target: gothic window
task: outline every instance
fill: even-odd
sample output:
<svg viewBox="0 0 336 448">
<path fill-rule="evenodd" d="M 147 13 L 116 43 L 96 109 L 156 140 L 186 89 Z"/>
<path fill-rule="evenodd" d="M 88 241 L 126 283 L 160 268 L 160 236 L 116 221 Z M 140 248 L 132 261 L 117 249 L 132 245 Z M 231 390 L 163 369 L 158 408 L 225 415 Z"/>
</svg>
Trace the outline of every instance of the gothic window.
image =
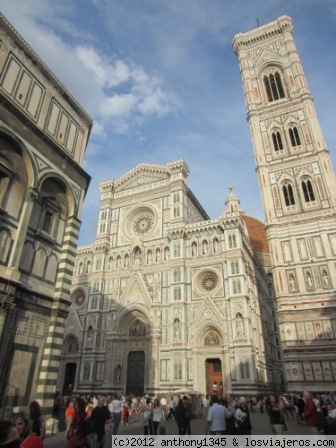
<svg viewBox="0 0 336 448">
<path fill-rule="evenodd" d="M 234 294 L 238 294 L 241 293 L 241 283 L 239 279 L 237 280 L 233 280 L 233 292 Z"/>
<path fill-rule="evenodd" d="M 289 129 L 289 135 L 292 147 L 300 146 L 301 144 L 300 138 L 297 127 L 293 127 Z"/>
<path fill-rule="evenodd" d="M 283 145 L 280 132 L 278 131 L 272 133 L 272 139 L 275 152 L 277 152 L 283 150 Z"/>
<path fill-rule="evenodd" d="M 121 257 L 119 254 L 116 259 L 116 268 L 121 268 Z"/>
<path fill-rule="evenodd" d="M 181 300 L 181 288 L 180 286 L 176 286 L 173 291 L 174 299 L 175 301 L 180 300 Z"/>
<path fill-rule="evenodd" d="M 234 274 L 238 274 L 239 272 L 239 265 L 238 261 L 234 261 L 236 262 L 231 262 L 231 273 Z"/>
<path fill-rule="evenodd" d="M 295 201 L 293 191 L 292 185 L 288 183 L 288 184 L 283 185 L 283 187 L 282 187 L 285 204 L 287 206 L 295 205 Z"/>
<path fill-rule="evenodd" d="M 174 367 L 174 379 L 177 380 L 181 380 L 182 378 L 182 365 L 180 362 L 179 364 L 175 364 Z"/>
<path fill-rule="evenodd" d="M 164 252 L 164 261 L 168 261 L 169 259 L 170 252 L 169 247 L 165 247 Z"/>
<path fill-rule="evenodd" d="M 80 262 L 78 266 L 78 275 L 83 275 L 83 271 L 84 265 L 83 267 L 83 262 Z"/>
<path fill-rule="evenodd" d="M 285 97 L 285 95 L 281 78 L 280 74 L 276 70 L 276 72 L 264 76 L 264 83 L 267 95 L 268 102 L 272 102 L 280 99 Z"/>
<path fill-rule="evenodd" d="M 174 207 L 173 211 L 174 217 L 179 217 L 180 215 L 180 207 Z"/>
<path fill-rule="evenodd" d="M 180 268 L 178 268 L 173 271 L 173 276 L 174 282 L 180 282 L 181 280 L 181 272 Z"/>
<path fill-rule="evenodd" d="M 248 361 L 245 361 L 240 363 L 240 373 L 241 379 L 249 379 L 250 377 L 249 365 Z"/>
<path fill-rule="evenodd" d="M 228 239 L 229 243 L 229 248 L 233 248 L 237 247 L 236 238 L 235 234 L 231 234 L 233 235 L 229 235 Z"/>
<path fill-rule="evenodd" d="M 104 380 L 104 371 L 105 363 L 102 361 L 98 361 L 96 364 L 95 380 L 98 381 L 100 381 Z"/>
<path fill-rule="evenodd" d="M 125 254 L 124 259 L 124 267 L 127 267 L 125 268 L 129 267 L 130 264 L 129 259 L 129 255 L 127 254 Z"/>
<path fill-rule="evenodd" d="M 85 362 L 83 368 L 83 380 L 89 380 L 90 378 L 90 364 L 89 362 Z"/>
<path fill-rule="evenodd" d="M 156 250 L 156 256 L 155 260 L 156 262 L 160 262 L 161 260 L 161 252 L 159 248 L 157 249 Z"/>
<path fill-rule="evenodd" d="M 315 201 L 315 197 L 311 181 L 309 180 L 305 180 L 301 182 L 301 184 L 305 202 L 308 203 Z"/>
<path fill-rule="evenodd" d="M 109 270 L 113 269 L 113 257 L 110 257 L 108 263 L 108 268 Z"/>
</svg>

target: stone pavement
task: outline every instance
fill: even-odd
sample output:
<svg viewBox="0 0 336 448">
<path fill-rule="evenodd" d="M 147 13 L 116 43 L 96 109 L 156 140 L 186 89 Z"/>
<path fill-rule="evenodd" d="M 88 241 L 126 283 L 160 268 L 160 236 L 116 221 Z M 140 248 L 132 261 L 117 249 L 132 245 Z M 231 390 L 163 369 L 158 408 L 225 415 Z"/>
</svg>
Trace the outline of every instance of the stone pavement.
<svg viewBox="0 0 336 448">
<path fill-rule="evenodd" d="M 273 435 L 270 427 L 267 413 L 261 414 L 259 410 L 257 410 L 251 414 L 251 419 L 253 427 L 252 432 L 253 435 Z M 143 435 L 142 415 L 135 415 L 130 418 L 128 427 L 120 424 L 119 435 Z M 297 424 L 295 420 L 290 418 L 285 420 L 288 430 L 284 435 L 309 435 L 309 429 L 304 425 Z M 203 408 L 203 415 L 191 421 L 191 431 L 193 435 L 204 435 L 205 421 L 207 413 L 207 408 Z M 48 437 L 45 441 L 45 448 L 61 448 L 65 447 L 66 441 L 64 431 L 53 436 Z M 170 420 L 165 422 L 166 431 L 166 435 L 177 435 L 178 432 L 176 422 Z M 105 426 L 107 430 L 105 448 L 111 447 L 111 436 L 110 425 Z"/>
</svg>

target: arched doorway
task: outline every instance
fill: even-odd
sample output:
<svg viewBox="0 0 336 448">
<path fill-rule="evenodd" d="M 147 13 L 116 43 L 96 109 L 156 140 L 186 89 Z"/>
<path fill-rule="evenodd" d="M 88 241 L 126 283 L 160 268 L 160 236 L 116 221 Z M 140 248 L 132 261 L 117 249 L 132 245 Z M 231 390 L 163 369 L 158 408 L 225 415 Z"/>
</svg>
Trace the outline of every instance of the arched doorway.
<svg viewBox="0 0 336 448">
<path fill-rule="evenodd" d="M 215 395 L 222 396 L 223 394 L 222 366 L 221 360 L 218 358 L 209 358 L 211 359 L 206 359 L 205 364 L 206 373 L 205 371 L 206 379 L 206 395 Z"/>
<path fill-rule="evenodd" d="M 70 395 L 73 393 L 73 389 L 75 384 L 76 372 L 77 364 L 74 362 L 70 362 L 65 364 L 65 372 L 64 377 L 63 386 L 62 390 L 63 394 Z"/>
</svg>

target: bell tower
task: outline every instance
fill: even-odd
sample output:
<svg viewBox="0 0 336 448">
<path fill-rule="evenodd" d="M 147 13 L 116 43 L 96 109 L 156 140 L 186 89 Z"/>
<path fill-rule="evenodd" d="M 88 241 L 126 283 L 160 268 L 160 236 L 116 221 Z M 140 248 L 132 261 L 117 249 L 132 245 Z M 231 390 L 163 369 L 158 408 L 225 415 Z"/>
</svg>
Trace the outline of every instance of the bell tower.
<svg viewBox="0 0 336 448">
<path fill-rule="evenodd" d="M 254 151 L 256 167 L 262 199 L 272 260 L 274 284 L 277 298 L 278 316 L 282 344 L 284 368 L 288 390 L 329 391 L 332 383 L 336 381 L 336 293 L 336 185 L 335 176 L 313 102 L 293 38 L 293 27 L 291 18 L 283 16 L 276 20 L 245 33 L 237 34 L 233 40 L 233 48 L 238 58 Z"/>
</svg>

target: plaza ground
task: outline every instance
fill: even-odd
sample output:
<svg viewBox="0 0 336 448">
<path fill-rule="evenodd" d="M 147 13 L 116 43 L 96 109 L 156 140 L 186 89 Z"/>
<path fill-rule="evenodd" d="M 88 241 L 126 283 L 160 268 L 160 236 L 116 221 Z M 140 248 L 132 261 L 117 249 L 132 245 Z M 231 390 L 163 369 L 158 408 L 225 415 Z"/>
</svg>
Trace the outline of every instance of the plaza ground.
<svg viewBox="0 0 336 448">
<path fill-rule="evenodd" d="M 259 408 L 251 414 L 252 427 L 253 425 L 252 434 L 255 435 L 272 435 L 272 432 L 270 428 L 269 419 L 267 413 L 260 414 Z M 129 421 L 129 425 L 127 426 L 120 425 L 118 435 L 143 435 L 143 419 L 142 415 L 133 415 Z M 289 418 L 285 420 L 288 430 L 283 435 L 309 435 L 309 429 L 304 425 L 296 423 L 296 419 Z M 203 408 L 203 415 L 191 420 L 191 429 L 192 435 L 204 435 L 205 422 L 208 408 Z M 66 445 L 65 432 L 61 432 L 53 436 L 48 437 L 45 441 L 45 448 L 62 448 Z M 166 435 L 177 435 L 177 425 L 175 421 L 168 420 L 164 422 L 166 431 Z M 105 448 L 111 447 L 111 429 L 110 424 L 106 424 L 106 439 Z"/>
</svg>

